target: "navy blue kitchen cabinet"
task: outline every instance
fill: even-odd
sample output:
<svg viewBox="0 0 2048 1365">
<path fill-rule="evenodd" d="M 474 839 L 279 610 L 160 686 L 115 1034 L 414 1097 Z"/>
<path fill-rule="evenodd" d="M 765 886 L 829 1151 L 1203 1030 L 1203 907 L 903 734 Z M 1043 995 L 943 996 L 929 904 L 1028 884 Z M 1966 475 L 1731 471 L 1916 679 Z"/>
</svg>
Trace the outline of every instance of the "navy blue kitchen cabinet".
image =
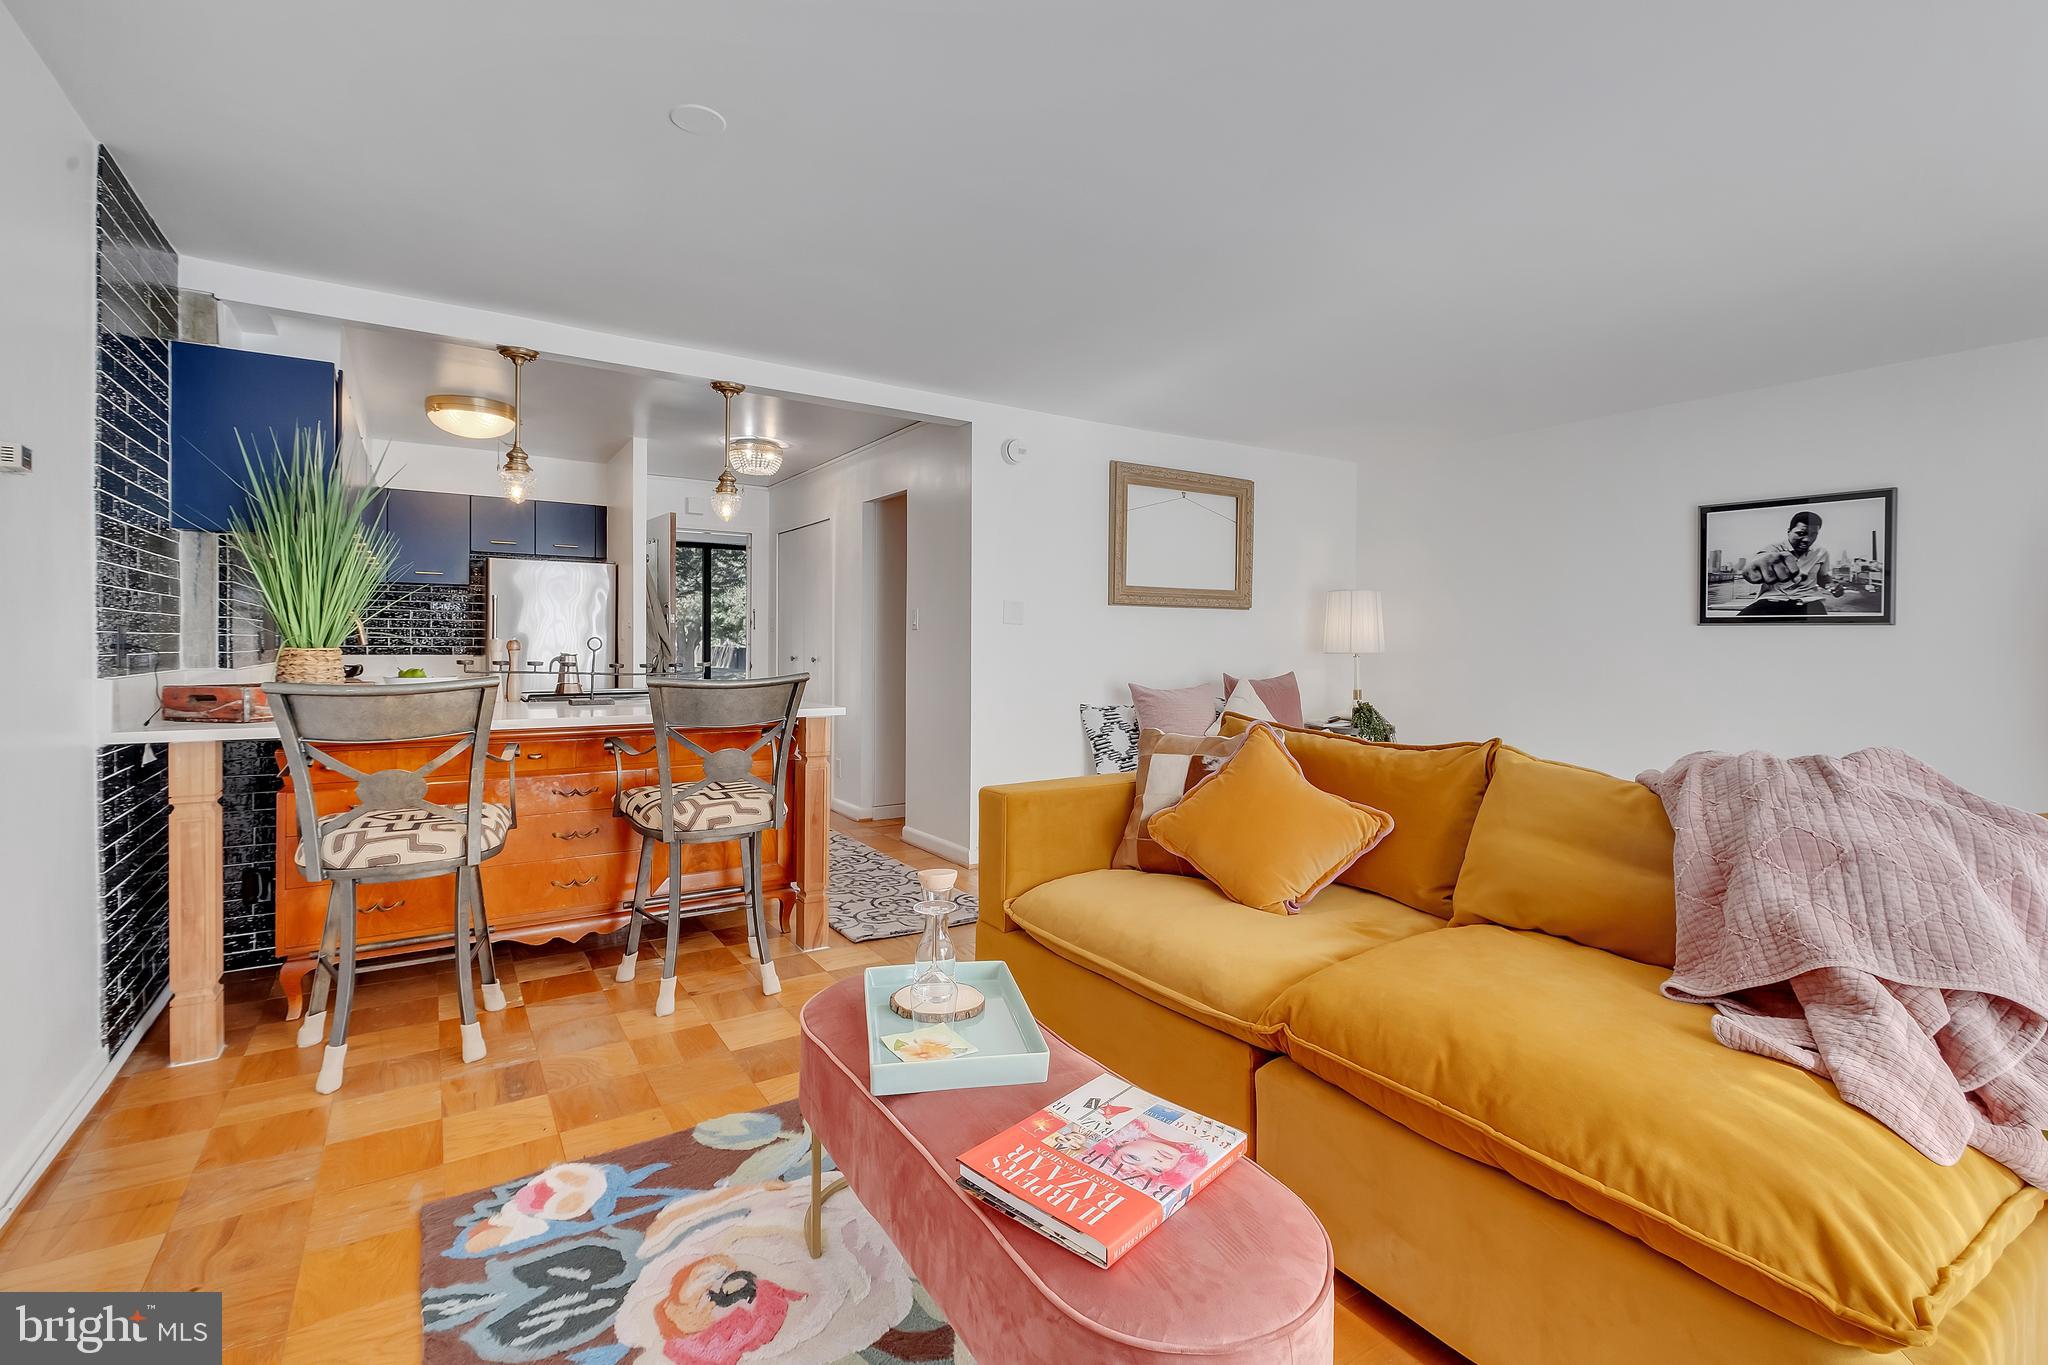
<svg viewBox="0 0 2048 1365">
<path fill-rule="evenodd" d="M 542 501 L 535 505 L 535 552 L 542 556 L 598 560 L 605 558 L 607 508 L 603 506 Z"/>
<path fill-rule="evenodd" d="M 188 342 L 171 343 L 170 500 L 172 525 L 179 529 L 226 531 L 232 514 L 246 505 L 245 445 L 261 470 L 275 467 L 277 446 L 290 453 L 296 428 L 319 429 L 324 447 L 332 452 L 337 426 L 337 374 L 334 366 L 324 362 Z"/>
<path fill-rule="evenodd" d="M 472 496 L 469 500 L 469 547 L 476 553 L 490 555 L 532 555 L 536 553 L 536 504 L 530 501 L 514 503 L 503 497 Z"/>
<path fill-rule="evenodd" d="M 381 514 L 383 524 L 397 542 L 395 558 L 385 581 L 407 583 L 468 585 L 471 499 L 460 494 L 391 489 L 379 495 L 369 514 L 373 519 Z"/>
</svg>

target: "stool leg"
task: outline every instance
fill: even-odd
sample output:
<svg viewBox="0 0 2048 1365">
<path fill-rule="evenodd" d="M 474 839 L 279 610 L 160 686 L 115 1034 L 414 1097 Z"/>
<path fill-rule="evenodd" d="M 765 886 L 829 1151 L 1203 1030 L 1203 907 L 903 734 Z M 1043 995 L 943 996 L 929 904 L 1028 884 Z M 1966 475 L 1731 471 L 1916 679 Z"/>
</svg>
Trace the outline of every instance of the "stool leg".
<svg viewBox="0 0 2048 1365">
<path fill-rule="evenodd" d="M 668 897 L 669 901 L 663 971 L 654 1012 L 659 1016 L 672 1015 L 675 1008 L 676 983 L 675 974 L 681 920 L 682 858 L 680 843 L 670 843 L 668 847 L 670 870 Z"/>
<path fill-rule="evenodd" d="M 296 1040 L 297 1047 L 309 1047 L 319 1042 L 325 1030 L 327 1007 L 338 943 L 339 909 L 342 898 L 341 882 L 330 882 L 330 895 L 308 1003 Z"/>
<path fill-rule="evenodd" d="M 743 855 L 747 896 L 747 916 L 750 934 L 759 935 L 761 984 L 763 995 L 778 995 L 780 987 L 776 968 L 769 954 L 762 891 L 761 835 L 755 834 L 743 839 Z"/>
<path fill-rule="evenodd" d="M 472 1062 L 482 1059 L 486 1050 L 477 1018 L 472 979 L 472 941 L 476 908 L 474 868 L 464 867 L 457 872 L 457 900 L 455 927 L 458 998 L 463 1061 Z"/>
<path fill-rule="evenodd" d="M 616 980 L 622 984 L 632 982 L 636 971 L 642 924 L 652 871 L 655 843 L 652 838 L 643 837 L 625 953 L 617 969 Z"/>
<path fill-rule="evenodd" d="M 315 1088 L 318 1093 L 333 1094 L 341 1085 L 347 1049 L 347 1034 L 356 976 L 356 886 L 352 879 L 336 881 L 341 904 L 337 908 L 337 953 L 335 971 L 335 998 L 326 1046 Z"/>
<path fill-rule="evenodd" d="M 496 972 L 493 948 L 485 898 L 478 868 L 469 868 L 468 873 L 473 879 L 473 906 L 482 981 L 481 994 L 483 1009 L 492 1012 L 501 1012 L 507 1007 L 503 991 Z"/>
<path fill-rule="evenodd" d="M 759 962 L 765 962 L 765 934 L 754 912 L 757 889 L 755 863 L 749 852 L 756 847 L 757 836 L 749 836 L 741 839 L 741 858 L 742 888 L 746 903 L 744 918 L 749 958 Z"/>
</svg>

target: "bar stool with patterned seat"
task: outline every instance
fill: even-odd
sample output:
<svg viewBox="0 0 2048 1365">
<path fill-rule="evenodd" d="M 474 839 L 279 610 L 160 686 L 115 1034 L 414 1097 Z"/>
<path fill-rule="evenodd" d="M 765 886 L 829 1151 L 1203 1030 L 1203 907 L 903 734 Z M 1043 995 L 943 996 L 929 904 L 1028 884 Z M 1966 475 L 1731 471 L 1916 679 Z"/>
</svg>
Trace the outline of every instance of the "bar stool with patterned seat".
<svg viewBox="0 0 2048 1365">
<path fill-rule="evenodd" d="M 517 744 L 496 756 L 487 751 L 498 683 L 487 679 L 386 685 L 266 684 L 292 780 L 300 832 L 297 863 L 309 881 L 330 883 L 329 905 L 310 998 L 297 1041 L 302 1048 L 328 1037 L 315 1090 L 330 1094 L 341 1084 L 356 974 L 357 886 L 453 875 L 457 881 L 454 928 L 463 1061 L 476 1062 L 487 1054 L 472 994 L 471 954 L 480 957 L 484 1008 L 496 1012 L 506 1008 L 493 957 L 479 871 L 483 862 L 499 853 L 516 821 L 516 781 L 509 781 L 506 804 L 484 802 L 487 758 L 508 764 L 508 776 L 516 778 Z M 419 767 L 363 771 L 322 746 L 436 741 L 454 741 Z M 355 806 L 321 818 L 311 777 L 315 763 L 355 781 Z M 466 753 L 467 801 L 451 806 L 428 800 L 428 775 Z M 334 990 L 333 1018 L 327 1020 L 329 984 Z"/>
<path fill-rule="evenodd" d="M 674 1013 L 680 922 L 731 909 L 731 887 L 716 888 L 687 897 L 683 895 L 683 844 L 739 842 L 749 952 L 759 963 L 763 994 L 779 994 L 779 981 L 768 951 L 762 884 L 761 842 L 765 832 L 783 827 L 787 819 L 786 778 L 796 717 L 808 674 L 741 680 L 649 679 L 658 782 L 627 788 L 621 756 L 648 754 L 613 736 L 604 742 L 613 755 L 618 786 L 614 809 L 642 834 L 642 846 L 626 951 L 616 976 L 621 984 L 634 979 L 642 922 L 652 917 L 646 909 L 656 845 L 668 847 L 669 888 L 663 973 L 655 1008 L 657 1016 Z M 671 742 L 684 746 L 702 761 L 703 777 L 679 783 L 672 772 Z M 693 737 L 709 731 L 735 732 L 742 742 L 731 747 L 709 748 Z M 771 774 L 766 781 L 753 772 L 754 755 L 769 745 Z M 697 908 L 683 909 L 685 900 L 697 902 Z"/>
</svg>

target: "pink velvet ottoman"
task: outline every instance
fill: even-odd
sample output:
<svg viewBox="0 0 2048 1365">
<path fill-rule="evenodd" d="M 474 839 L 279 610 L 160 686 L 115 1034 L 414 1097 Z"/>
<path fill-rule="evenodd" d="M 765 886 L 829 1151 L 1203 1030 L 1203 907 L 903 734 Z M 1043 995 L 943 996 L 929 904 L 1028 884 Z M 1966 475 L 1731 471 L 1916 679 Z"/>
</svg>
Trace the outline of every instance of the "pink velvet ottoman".
<svg viewBox="0 0 2048 1365">
<path fill-rule="evenodd" d="M 800 1111 L 858 1199 L 886 1231 L 978 1361 L 988 1365 L 1177 1361 L 1243 1365 L 1327 1365 L 1333 1358 L 1333 1260 L 1329 1239 L 1312 1213 L 1294 1194 L 1248 1160 L 1242 1160 L 1114 1266 L 1101 1270 L 977 1202 L 956 1185 L 957 1155 L 1105 1070 L 1047 1031 L 1051 1057 L 1047 1082 L 877 1098 L 867 1091 L 869 1065 L 862 982 L 850 978 L 818 994 L 802 1009 Z"/>
</svg>

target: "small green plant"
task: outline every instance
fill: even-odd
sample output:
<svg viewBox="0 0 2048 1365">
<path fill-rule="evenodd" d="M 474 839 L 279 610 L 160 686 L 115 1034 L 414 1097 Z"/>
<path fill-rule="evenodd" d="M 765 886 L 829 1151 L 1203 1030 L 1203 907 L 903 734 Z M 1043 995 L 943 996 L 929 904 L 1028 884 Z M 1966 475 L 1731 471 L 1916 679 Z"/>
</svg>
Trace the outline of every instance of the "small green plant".
<svg viewBox="0 0 2048 1365">
<path fill-rule="evenodd" d="M 1359 698 L 1354 704 L 1351 715 L 1352 728 L 1357 735 L 1372 742 L 1392 742 L 1395 737 L 1395 728 L 1372 703 Z"/>
<path fill-rule="evenodd" d="M 273 461 L 261 467 L 237 433 L 247 475 L 245 508 L 232 513 L 228 535 L 232 547 L 243 558 L 278 628 L 281 646 L 288 649 L 338 649 L 366 612 L 397 555 L 396 538 L 366 517 L 381 489 L 375 477 L 360 486 L 345 479 L 339 459 L 331 458 L 322 428 L 297 428 L 288 454 L 272 433 Z"/>
</svg>

